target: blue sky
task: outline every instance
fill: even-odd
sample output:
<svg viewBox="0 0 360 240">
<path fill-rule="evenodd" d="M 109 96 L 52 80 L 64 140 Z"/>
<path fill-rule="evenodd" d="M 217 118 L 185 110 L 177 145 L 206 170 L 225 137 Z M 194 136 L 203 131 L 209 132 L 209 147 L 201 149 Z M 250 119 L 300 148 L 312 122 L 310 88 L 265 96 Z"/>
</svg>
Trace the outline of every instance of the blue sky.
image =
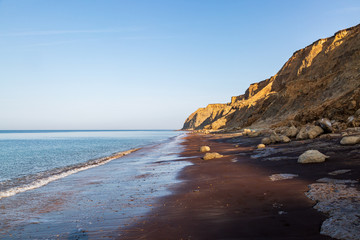
<svg viewBox="0 0 360 240">
<path fill-rule="evenodd" d="M 360 1 L 304 0 L 296 1 L 184 0 L 159 1 L 145 0 L 63 0 L 59 1 L 45 0 L 0 0 L 0 129 L 179 129 L 189 114 L 210 103 L 229 102 L 230 97 L 244 93 L 249 84 L 263 80 L 275 74 L 295 51 L 308 45 L 320 38 L 329 37 L 337 31 L 360 23 Z"/>
</svg>

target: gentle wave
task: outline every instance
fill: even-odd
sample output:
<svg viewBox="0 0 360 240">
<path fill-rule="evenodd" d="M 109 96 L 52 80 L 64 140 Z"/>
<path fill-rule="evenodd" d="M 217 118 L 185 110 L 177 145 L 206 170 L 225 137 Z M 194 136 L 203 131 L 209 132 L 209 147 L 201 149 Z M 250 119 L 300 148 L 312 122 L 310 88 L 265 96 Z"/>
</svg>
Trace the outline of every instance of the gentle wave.
<svg viewBox="0 0 360 240">
<path fill-rule="evenodd" d="M 33 175 L 34 176 L 28 176 L 18 179 L 17 183 L 22 183 L 22 185 L 14 187 L 9 187 L 14 181 L 8 181 L 0 183 L 0 188 L 9 188 L 0 192 L 0 199 L 8 197 L 13 196 L 19 193 L 34 189 L 44 186 L 53 181 L 60 179 L 78 172 L 82 171 L 105 164 L 113 160 L 124 156 L 136 151 L 140 149 L 140 148 L 133 149 L 117 153 L 110 156 L 88 161 L 84 163 L 79 164 L 57 169 Z"/>
</svg>

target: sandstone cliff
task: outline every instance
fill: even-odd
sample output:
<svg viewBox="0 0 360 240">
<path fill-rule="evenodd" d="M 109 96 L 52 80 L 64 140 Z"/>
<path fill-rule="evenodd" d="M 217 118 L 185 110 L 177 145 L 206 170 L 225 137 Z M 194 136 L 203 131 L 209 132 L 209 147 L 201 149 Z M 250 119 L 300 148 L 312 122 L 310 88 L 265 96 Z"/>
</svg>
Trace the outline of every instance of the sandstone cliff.
<svg viewBox="0 0 360 240">
<path fill-rule="evenodd" d="M 206 107 L 199 109 L 189 116 L 184 124 L 183 129 L 191 130 L 198 129 L 227 129 L 249 127 L 262 127 L 279 126 L 291 124 L 302 124 L 316 120 L 323 117 L 336 121 L 344 123 L 360 108 L 360 24 L 354 27 L 339 31 L 329 38 L 321 39 L 306 47 L 295 52 L 292 57 L 288 60 L 276 75 L 258 83 L 251 84 L 244 95 L 232 97 L 230 103 L 224 104 L 210 104 Z"/>
</svg>

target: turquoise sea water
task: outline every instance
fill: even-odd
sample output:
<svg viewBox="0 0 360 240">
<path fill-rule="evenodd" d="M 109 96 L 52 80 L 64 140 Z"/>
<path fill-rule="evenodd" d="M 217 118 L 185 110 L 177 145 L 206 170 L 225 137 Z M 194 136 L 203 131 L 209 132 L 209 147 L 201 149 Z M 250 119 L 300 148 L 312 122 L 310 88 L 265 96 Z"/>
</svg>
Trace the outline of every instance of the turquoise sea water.
<svg viewBox="0 0 360 240">
<path fill-rule="evenodd" d="M 129 131 L 125 130 L 123 131 L 0 131 L 0 198 L 10 196 L 22 191 L 38 187 L 48 182 L 76 172 L 81 169 L 85 169 L 91 163 L 93 168 L 98 163 L 97 160 L 111 155 L 115 153 L 152 144 L 156 144 L 181 134 L 175 131 Z"/>
<path fill-rule="evenodd" d="M 129 226 L 136 221 L 145 221 L 148 214 L 163 204 L 161 198 L 171 193 L 173 188 L 182 180 L 177 178 L 179 172 L 185 167 L 191 165 L 187 158 L 181 155 L 186 134 L 173 131 L 30 131 L 26 132 L 0 132 L 1 163 L 0 168 L 2 180 L 0 184 L 0 239 L 119 239 Z M 122 158 L 107 158 L 115 153 L 139 147 L 143 148 Z"/>
</svg>

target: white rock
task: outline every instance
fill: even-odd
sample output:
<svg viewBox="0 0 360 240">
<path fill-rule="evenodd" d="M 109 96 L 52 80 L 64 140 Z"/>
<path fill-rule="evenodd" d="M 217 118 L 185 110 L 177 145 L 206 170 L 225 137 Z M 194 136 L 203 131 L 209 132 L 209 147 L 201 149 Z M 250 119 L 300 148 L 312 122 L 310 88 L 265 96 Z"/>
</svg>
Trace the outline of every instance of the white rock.
<svg viewBox="0 0 360 240">
<path fill-rule="evenodd" d="M 340 142 L 341 145 L 352 145 L 356 144 L 360 142 L 360 136 L 346 136 L 348 137 L 343 137 Z"/>
<path fill-rule="evenodd" d="M 328 158 L 329 157 L 321 153 L 317 150 L 309 150 L 300 155 L 298 159 L 298 163 L 315 163 L 324 162 L 326 158 Z"/>
</svg>

